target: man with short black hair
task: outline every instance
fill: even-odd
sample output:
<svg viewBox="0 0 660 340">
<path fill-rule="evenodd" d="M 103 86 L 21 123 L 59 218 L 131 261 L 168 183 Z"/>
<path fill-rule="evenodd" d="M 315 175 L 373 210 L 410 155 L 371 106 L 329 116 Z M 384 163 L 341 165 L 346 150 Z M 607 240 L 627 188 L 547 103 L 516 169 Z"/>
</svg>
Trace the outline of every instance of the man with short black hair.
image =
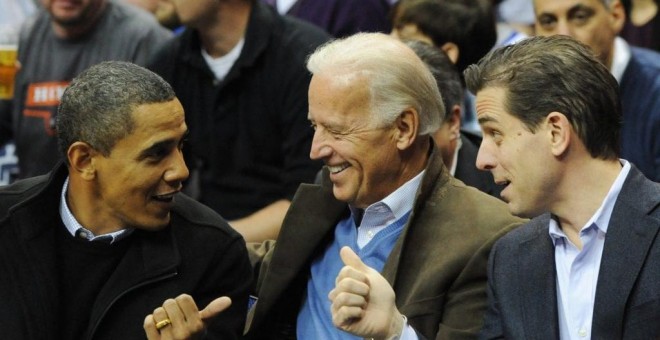
<svg viewBox="0 0 660 340">
<path fill-rule="evenodd" d="M 0 190 L 0 286 L 0 326 L 3 336 L 13 339 L 145 339 L 191 339 L 206 334 L 212 338 L 239 339 L 244 325 L 251 271 L 243 239 L 221 218 L 210 209 L 181 194 L 182 184 L 189 174 L 181 150 L 188 131 L 183 110 L 170 85 L 155 74 L 134 64 L 123 62 L 105 62 L 92 67 L 76 77 L 63 93 L 56 124 L 60 149 L 66 164 L 60 164 L 48 175 L 21 180 Z"/>
</svg>

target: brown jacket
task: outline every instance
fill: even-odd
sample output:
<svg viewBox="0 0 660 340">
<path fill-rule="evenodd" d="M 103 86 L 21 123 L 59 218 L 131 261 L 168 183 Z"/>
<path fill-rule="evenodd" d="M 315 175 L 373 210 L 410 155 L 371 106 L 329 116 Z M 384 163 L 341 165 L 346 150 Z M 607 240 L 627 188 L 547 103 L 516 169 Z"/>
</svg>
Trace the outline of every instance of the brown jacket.
<svg viewBox="0 0 660 340">
<path fill-rule="evenodd" d="M 486 271 L 489 252 L 495 241 L 524 221 L 509 214 L 505 203 L 464 184 L 449 175 L 438 152 L 434 150 L 431 154 L 424 177 L 415 198 L 413 211 L 386 263 L 382 273 L 395 289 L 397 307 L 408 319 L 409 324 L 421 335 L 429 339 L 475 339 L 481 327 L 487 304 L 486 287 Z M 251 253 L 259 277 L 256 289 L 259 302 L 250 310 L 246 327 L 248 339 L 278 339 L 295 338 L 295 321 L 303 299 L 311 261 L 318 256 L 332 239 L 336 223 L 348 213 L 347 205 L 333 198 L 331 182 L 320 185 L 301 185 L 287 214 L 276 247 L 271 242 Z"/>
</svg>

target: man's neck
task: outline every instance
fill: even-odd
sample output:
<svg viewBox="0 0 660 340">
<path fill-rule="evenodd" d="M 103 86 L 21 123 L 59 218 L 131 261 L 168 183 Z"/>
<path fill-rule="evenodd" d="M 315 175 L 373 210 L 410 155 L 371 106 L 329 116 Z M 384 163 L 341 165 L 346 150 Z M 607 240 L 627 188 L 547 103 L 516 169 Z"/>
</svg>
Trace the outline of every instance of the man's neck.
<svg viewBox="0 0 660 340">
<path fill-rule="evenodd" d="M 217 58 L 222 57 L 231 51 L 245 35 L 250 17 L 251 10 L 253 5 L 248 1 L 225 2 L 221 1 L 217 16 L 211 20 L 203 23 L 196 27 L 199 33 L 203 49 L 212 57 Z"/>
<path fill-rule="evenodd" d="M 579 232 L 597 211 L 606 197 L 622 168 L 621 164 L 618 159 L 614 160 L 606 160 L 590 158 L 582 162 L 575 162 L 571 168 L 565 169 L 564 180 L 559 184 L 558 193 L 554 198 L 556 200 L 550 210 L 557 218 L 560 226 L 575 245 L 579 244 Z"/>
<path fill-rule="evenodd" d="M 97 204 L 103 200 L 95 193 L 93 188 L 84 180 L 70 173 L 69 178 L 69 186 L 66 195 L 66 202 L 70 211 L 78 223 L 85 228 L 90 231 L 95 235 L 102 235 L 114 232 L 123 229 L 123 227 L 114 225 L 108 222 L 107 216 Z"/>
<path fill-rule="evenodd" d="M 429 160 L 429 152 L 431 145 L 431 139 L 426 136 L 418 137 L 418 138 L 403 155 L 403 166 L 401 170 L 401 181 L 400 186 L 416 176 L 426 168 Z M 440 150 L 436 150 L 436 152 L 440 152 Z"/>
</svg>

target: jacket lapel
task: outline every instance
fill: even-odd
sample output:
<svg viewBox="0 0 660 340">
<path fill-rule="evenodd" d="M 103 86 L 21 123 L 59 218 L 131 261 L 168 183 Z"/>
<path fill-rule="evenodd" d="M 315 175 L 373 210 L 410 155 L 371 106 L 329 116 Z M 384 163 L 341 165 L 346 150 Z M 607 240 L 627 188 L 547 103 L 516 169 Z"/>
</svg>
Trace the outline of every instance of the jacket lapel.
<svg viewBox="0 0 660 340">
<path fill-rule="evenodd" d="M 657 207 L 659 194 L 656 186 L 651 185 L 650 181 L 646 180 L 637 169 L 632 168 L 628 179 L 624 185 L 616 201 L 606 236 L 597 285 L 592 328 L 592 338 L 621 338 L 623 330 L 622 324 L 628 299 L 634 286 L 652 244 L 659 232 L 660 226 L 660 221 L 648 214 Z"/>
<path fill-rule="evenodd" d="M 19 277 L 13 282 L 18 283 L 32 282 L 34 284 L 22 285 L 16 290 L 19 300 L 24 303 L 25 318 L 28 322 L 36 321 L 28 326 L 28 330 L 31 338 L 39 339 L 52 337 L 57 331 L 56 324 L 59 306 L 58 281 L 59 276 L 55 253 L 55 241 L 57 228 L 64 228 L 59 213 L 60 194 L 66 171 L 61 168 L 46 179 L 45 175 L 39 179 L 34 178 L 29 180 L 44 181 L 38 190 L 34 195 L 26 199 L 22 205 L 12 210 L 9 223 L 15 226 L 15 234 L 19 236 L 20 244 L 7 244 L 8 249 L 15 249 L 15 255 L 8 260 L 20 260 L 20 263 L 12 263 L 12 267 L 17 269 L 15 273 Z"/>
<path fill-rule="evenodd" d="M 407 240 L 411 238 L 410 234 L 416 232 L 410 228 L 420 214 L 423 214 L 423 208 L 436 187 L 443 187 L 445 182 L 449 181 L 449 175 L 444 165 L 440 154 L 435 146 L 434 142 L 431 138 L 430 143 L 429 158 L 425 173 L 419 188 L 415 196 L 415 203 L 408 219 L 385 264 L 381 274 L 385 277 L 392 287 L 396 287 L 396 279 L 400 268 L 406 268 L 402 264 L 405 260 L 405 253 L 408 248 Z M 398 304 L 403 298 L 404 294 L 397 294 Z M 416 245 L 412 244 L 413 250 L 414 252 Z"/>
<path fill-rule="evenodd" d="M 530 238 L 521 242 L 518 249 L 519 268 L 518 273 L 518 282 L 520 282 L 521 310 L 523 325 L 526 334 L 530 336 L 538 334 L 548 339 L 558 339 L 558 320 L 556 276 L 553 245 L 547 231 L 550 215 L 546 214 L 534 222 L 535 232 Z"/>
<path fill-rule="evenodd" d="M 22 301 L 26 303 L 26 310 L 31 312 L 26 316 L 28 321 L 39 320 L 30 326 L 30 331 L 34 338 L 48 338 L 57 332 L 56 324 L 59 306 L 58 281 L 59 274 L 55 256 L 55 232 L 57 227 L 64 228 L 59 220 L 59 215 L 55 214 L 40 215 L 34 214 L 28 214 L 28 211 L 22 211 L 16 215 L 16 226 L 20 229 L 19 232 L 28 231 L 22 234 L 25 258 L 20 256 L 22 263 L 17 266 L 19 276 L 15 282 L 33 282 L 32 284 L 22 285 L 19 289 Z M 51 209 L 43 209 L 43 211 L 54 211 Z"/>
<path fill-rule="evenodd" d="M 299 189 L 283 222 L 284 227 L 278 238 L 274 251 L 271 262 L 263 280 L 268 285 L 263 285 L 259 294 L 259 300 L 256 307 L 252 327 L 256 327 L 271 309 L 283 292 L 308 264 L 309 260 L 314 258 L 314 253 L 319 250 L 319 245 L 333 232 L 337 222 L 347 208 L 347 205 L 334 199 L 331 187 L 314 185 L 302 184 Z M 297 199 L 301 194 L 306 200 Z M 297 303 L 294 296 L 291 303 Z M 286 244 L 286 247 L 280 247 L 279 244 Z"/>
<path fill-rule="evenodd" d="M 175 276 L 181 260 L 178 249 L 175 245 L 171 227 L 157 232 L 147 232 L 136 229 L 130 237 L 132 243 L 107 282 L 100 291 L 93 307 L 88 334 L 93 337 L 94 332 L 100 321 L 115 301 L 128 292 L 147 283 Z"/>
</svg>

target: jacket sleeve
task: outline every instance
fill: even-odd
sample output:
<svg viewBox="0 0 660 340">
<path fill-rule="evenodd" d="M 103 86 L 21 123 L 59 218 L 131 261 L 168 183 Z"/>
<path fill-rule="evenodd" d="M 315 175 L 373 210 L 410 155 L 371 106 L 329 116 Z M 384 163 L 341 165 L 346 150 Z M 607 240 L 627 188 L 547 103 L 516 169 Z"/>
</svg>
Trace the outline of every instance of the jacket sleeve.
<svg viewBox="0 0 660 340">
<path fill-rule="evenodd" d="M 235 238 L 224 250 L 216 253 L 216 266 L 210 269 L 211 273 L 207 277 L 209 294 L 201 298 L 198 307 L 201 311 L 211 300 L 221 296 L 227 296 L 231 298 L 232 302 L 231 306 L 216 317 L 208 324 L 206 339 L 241 339 L 247 311 L 249 292 L 252 281 L 252 271 L 243 238 Z"/>
<path fill-rule="evenodd" d="M 512 223 L 495 234 L 478 248 L 474 253 L 447 293 L 445 298 L 442 318 L 435 339 L 476 339 L 483 325 L 483 319 L 484 313 L 487 309 L 487 272 L 489 256 L 495 242 L 506 233 L 519 225 L 519 223 Z"/>
<path fill-rule="evenodd" d="M 480 340 L 495 339 L 504 339 L 500 312 L 499 303 L 495 294 L 494 283 L 495 280 L 494 275 L 494 270 L 497 248 L 497 244 L 496 244 L 490 254 L 488 265 L 488 281 L 487 285 L 488 305 L 485 315 L 484 324 L 479 337 Z"/>
</svg>

